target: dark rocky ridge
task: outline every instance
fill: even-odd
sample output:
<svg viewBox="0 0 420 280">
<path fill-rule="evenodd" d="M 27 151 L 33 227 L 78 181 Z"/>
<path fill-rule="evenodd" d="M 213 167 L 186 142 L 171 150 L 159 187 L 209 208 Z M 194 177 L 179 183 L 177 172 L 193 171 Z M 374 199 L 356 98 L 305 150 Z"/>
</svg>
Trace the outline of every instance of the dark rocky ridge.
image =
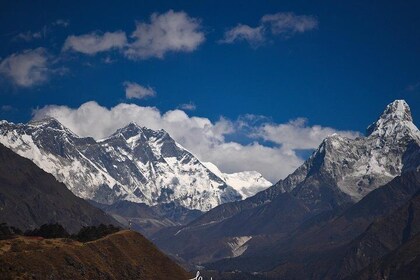
<svg viewBox="0 0 420 280">
<path fill-rule="evenodd" d="M 232 271 L 237 270 L 247 272 L 262 271 L 270 279 L 351 279 L 360 271 L 398 248 L 410 240 L 420 232 L 420 171 L 405 173 L 384 186 L 373 191 L 360 201 L 340 213 L 330 214 L 323 217 L 318 216 L 311 219 L 286 236 L 261 236 L 252 240 L 247 251 L 239 258 L 225 259 L 205 266 L 209 269 L 214 269 L 222 271 Z"/>
<path fill-rule="evenodd" d="M 369 280 L 382 279 L 394 279 L 405 280 L 420 279 L 420 234 L 418 234 L 392 252 L 377 261 L 373 263 L 356 275 L 348 278 L 349 279 Z"/>
<path fill-rule="evenodd" d="M 114 219 L 106 214 L 101 210 L 94 207 L 84 200 L 75 196 L 63 183 L 59 183 L 52 175 L 42 170 L 31 161 L 18 155 L 4 146 L 0 144 L 0 222 L 6 222 L 8 225 L 17 227 L 23 230 L 37 227 L 47 223 L 57 223 L 61 224 L 68 230 L 72 232 L 78 231 L 82 226 L 97 225 L 101 223 L 119 225 Z"/>
</svg>

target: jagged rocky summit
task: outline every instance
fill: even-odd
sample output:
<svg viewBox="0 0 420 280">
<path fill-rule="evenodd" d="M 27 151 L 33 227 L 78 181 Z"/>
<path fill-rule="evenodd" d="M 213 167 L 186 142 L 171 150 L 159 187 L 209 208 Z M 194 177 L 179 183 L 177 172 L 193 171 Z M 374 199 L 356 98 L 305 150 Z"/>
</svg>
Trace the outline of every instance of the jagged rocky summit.
<svg viewBox="0 0 420 280">
<path fill-rule="evenodd" d="M 285 179 L 247 199 L 218 206 L 184 226 L 160 231 L 152 237 L 154 242 L 164 250 L 177 255 L 185 261 L 194 264 L 210 263 L 223 259 L 219 264 L 206 267 L 224 270 L 229 269 L 236 270 L 264 271 L 273 267 L 273 263 L 289 260 L 293 263 L 293 258 L 302 252 L 304 260 L 310 250 L 322 251 L 318 246 L 328 249 L 358 236 L 377 216 L 386 214 L 387 210 L 399 208 L 418 188 L 418 183 L 411 183 L 413 175 L 420 171 L 420 132 L 413 122 L 409 107 L 405 101 L 397 100 L 388 105 L 376 122 L 369 126 L 366 135 L 352 139 L 336 135 L 328 136 L 304 163 Z M 392 194 L 388 202 L 385 198 L 395 189 L 395 198 Z M 370 207 L 367 211 L 366 204 Z"/>
<path fill-rule="evenodd" d="M 284 180 L 279 181 L 275 187 L 281 192 L 289 192 L 314 207 L 321 207 L 327 204 L 339 205 L 348 202 L 353 203 L 358 201 L 373 190 L 387 183 L 397 176 L 404 172 L 418 168 L 419 164 L 420 144 L 420 132 L 414 124 L 408 104 L 403 100 L 396 100 L 388 105 L 378 120 L 367 128 L 366 136 L 353 139 L 334 134 L 326 138 L 306 162 Z"/>
<path fill-rule="evenodd" d="M 100 203 L 111 204 L 117 201 L 125 200 L 153 205 L 173 202 L 186 208 L 207 211 L 216 206 L 228 202 L 239 200 L 243 197 L 235 188 L 241 188 L 237 185 L 232 186 L 209 169 L 192 154 L 175 141 L 165 130 L 156 131 L 131 123 L 117 131 L 109 137 L 97 141 L 90 137 L 80 137 L 65 127 L 55 119 L 49 118 L 41 120 L 32 121 L 27 124 L 16 124 L 5 121 L 0 122 L 0 142 L 22 156 L 30 159 L 45 171 L 49 172 L 66 185 L 74 194 L 85 199 L 93 200 Z M 261 178 L 262 186 L 267 187 L 272 184 Z M 258 173 L 252 176 L 262 176 Z"/>
</svg>

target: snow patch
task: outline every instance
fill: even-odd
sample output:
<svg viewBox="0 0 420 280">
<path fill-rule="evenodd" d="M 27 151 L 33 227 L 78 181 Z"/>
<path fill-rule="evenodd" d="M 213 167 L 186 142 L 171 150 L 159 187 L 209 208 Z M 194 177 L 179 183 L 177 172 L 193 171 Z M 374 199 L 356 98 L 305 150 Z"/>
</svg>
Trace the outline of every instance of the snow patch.
<svg viewBox="0 0 420 280">
<path fill-rule="evenodd" d="M 240 237 L 234 237 L 231 241 L 227 242 L 227 244 L 230 248 L 232 253 L 232 257 L 234 258 L 240 256 L 247 250 L 248 246 L 246 243 L 253 238 L 251 237 L 253 236 L 244 236 Z"/>
<path fill-rule="evenodd" d="M 231 186 L 240 193 L 243 199 L 252 196 L 261 191 L 273 185 L 270 181 L 266 180 L 259 172 L 255 171 L 246 171 L 228 174 L 220 171 L 217 166 L 210 162 L 203 162 L 204 165 L 216 175 L 226 182 L 230 186 Z"/>
</svg>

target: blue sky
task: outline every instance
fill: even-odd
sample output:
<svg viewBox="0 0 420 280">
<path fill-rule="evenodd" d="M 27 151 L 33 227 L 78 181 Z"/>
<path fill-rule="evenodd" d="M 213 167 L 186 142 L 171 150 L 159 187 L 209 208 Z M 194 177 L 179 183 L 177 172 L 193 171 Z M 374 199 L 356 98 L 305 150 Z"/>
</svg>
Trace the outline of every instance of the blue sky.
<svg viewBox="0 0 420 280">
<path fill-rule="evenodd" d="M 99 138 L 118 126 L 132 120 L 153 128 L 166 128 L 172 135 L 186 120 L 192 128 L 173 137 L 204 160 L 214 161 L 224 171 L 233 172 L 242 169 L 256 169 L 273 181 L 284 176 L 300 164 L 307 154 L 300 152 L 314 149 L 329 132 L 342 132 L 346 135 L 355 135 L 377 118 L 387 104 L 396 99 L 405 99 L 411 107 L 415 123 L 420 119 L 420 1 L 266 1 L 95 1 L 43 1 L 42 5 L 35 1 L 3 1 L 0 5 L 0 76 L 0 118 L 16 122 L 28 122 L 34 115 L 34 109 L 41 109 L 35 116 L 53 115 L 83 136 L 89 135 L 91 127 L 81 127 L 80 106 L 90 101 L 85 118 L 100 117 L 101 110 L 110 115 L 119 104 L 136 104 L 139 108 L 119 109 L 126 118 L 105 127 L 92 136 Z M 205 150 L 215 146 L 240 145 L 232 149 L 244 149 L 240 155 L 232 153 L 232 162 L 210 155 Z M 258 153 L 279 154 L 270 161 L 242 164 L 237 161 L 251 161 Z M 153 114 L 161 114 L 148 123 L 148 117 L 123 110 L 143 110 Z M 292 145 L 292 136 L 302 138 L 302 145 Z M 210 144 L 204 148 L 197 144 L 209 140 Z M 198 132 L 204 134 L 203 139 L 193 139 Z M 273 164 L 287 166 L 269 169 Z M 171 30 L 178 25 L 183 31 Z M 180 108 L 188 117 L 180 116 Z"/>
</svg>

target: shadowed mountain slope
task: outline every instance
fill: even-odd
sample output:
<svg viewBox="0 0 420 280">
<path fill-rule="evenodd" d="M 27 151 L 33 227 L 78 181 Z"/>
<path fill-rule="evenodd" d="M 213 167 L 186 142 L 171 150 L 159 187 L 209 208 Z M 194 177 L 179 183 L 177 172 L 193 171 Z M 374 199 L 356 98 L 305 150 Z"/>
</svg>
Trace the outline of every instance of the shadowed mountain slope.
<svg viewBox="0 0 420 280">
<path fill-rule="evenodd" d="M 420 164 L 420 132 L 413 122 L 408 104 L 402 100 L 396 100 L 387 106 L 377 121 L 368 127 L 366 136 L 351 139 L 337 135 L 328 136 L 306 162 L 290 175 L 273 186 L 243 201 L 227 203 L 214 208 L 186 226 L 162 230 L 153 236 L 153 240 L 166 252 L 178 255 L 188 262 L 198 264 L 225 259 L 223 267 L 234 270 L 235 264 L 244 261 L 249 255 L 250 259 L 238 268 L 254 271 L 272 269 L 284 257 L 274 258 L 281 252 L 290 252 L 292 244 L 301 248 L 308 246 L 315 251 L 321 248 L 321 244 L 328 244 L 328 248 L 334 248 L 344 244 L 361 234 L 376 217 L 387 214 L 407 201 L 413 194 L 411 190 L 407 190 L 408 197 L 405 193 L 378 193 L 388 200 L 377 197 L 367 203 L 363 202 L 356 209 L 352 206 L 357 204 L 372 193 L 402 174 L 414 172 Z M 258 262 L 252 262 L 253 253 L 261 257 Z M 384 209 L 369 207 L 376 204 L 385 207 Z M 407 188 L 414 187 L 407 181 Z M 410 181 L 409 176 L 400 179 Z M 341 216 L 347 209 L 353 209 L 348 212 Z M 295 241 L 291 242 L 290 237 L 300 242 Z M 265 263 L 261 258 L 266 258 Z"/>
<path fill-rule="evenodd" d="M 77 231 L 83 226 L 96 225 L 101 223 L 119 225 L 116 221 L 101 210 L 94 207 L 84 200 L 75 196 L 64 184 L 59 182 L 50 174 L 42 170 L 31 161 L 18 155 L 4 146 L 0 144 L 0 222 L 6 222 L 8 225 L 17 227 L 23 230 L 37 227 L 47 223 L 58 223 L 63 225 L 68 231 L 73 232 Z"/>
</svg>

